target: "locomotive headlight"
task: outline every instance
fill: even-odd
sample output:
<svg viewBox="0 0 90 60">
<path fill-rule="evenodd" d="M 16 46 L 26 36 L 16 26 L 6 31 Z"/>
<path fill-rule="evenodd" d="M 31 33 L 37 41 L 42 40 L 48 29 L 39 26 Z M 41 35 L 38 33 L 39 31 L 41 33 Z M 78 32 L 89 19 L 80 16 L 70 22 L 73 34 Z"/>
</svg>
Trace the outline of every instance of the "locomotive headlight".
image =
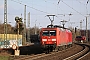
<svg viewBox="0 0 90 60">
<path fill-rule="evenodd" d="M 52 41 L 56 41 L 56 39 L 52 39 Z"/>
<path fill-rule="evenodd" d="M 47 41 L 47 39 L 42 39 L 42 41 Z"/>
</svg>

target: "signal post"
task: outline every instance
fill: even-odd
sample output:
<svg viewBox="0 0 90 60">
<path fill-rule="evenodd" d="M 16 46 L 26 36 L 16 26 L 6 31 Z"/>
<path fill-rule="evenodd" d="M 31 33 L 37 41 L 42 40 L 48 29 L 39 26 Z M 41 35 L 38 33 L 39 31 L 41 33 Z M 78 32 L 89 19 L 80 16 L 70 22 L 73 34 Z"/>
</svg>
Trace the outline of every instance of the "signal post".
<svg viewBox="0 0 90 60">
<path fill-rule="evenodd" d="M 13 48 L 15 50 L 15 55 L 19 56 L 20 53 L 19 46 L 18 46 L 18 39 L 19 39 L 18 37 L 19 37 L 19 29 L 20 29 L 20 26 L 19 25 L 20 25 L 20 23 L 22 23 L 22 18 L 19 18 L 19 17 L 15 17 L 15 20 L 17 24 L 17 37 L 16 37 L 16 40 L 17 40 L 17 45 L 15 46 L 14 44 Z M 16 48 L 15 48 L 16 47 Z M 15 49 L 16 49 L 16 50 Z"/>
</svg>

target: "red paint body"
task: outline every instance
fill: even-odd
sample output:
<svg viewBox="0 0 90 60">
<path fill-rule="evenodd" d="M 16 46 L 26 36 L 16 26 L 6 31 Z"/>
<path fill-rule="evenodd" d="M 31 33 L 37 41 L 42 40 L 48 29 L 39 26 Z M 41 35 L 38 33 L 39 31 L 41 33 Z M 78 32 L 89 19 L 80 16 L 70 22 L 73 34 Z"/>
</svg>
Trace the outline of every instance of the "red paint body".
<svg viewBox="0 0 90 60">
<path fill-rule="evenodd" d="M 59 46 L 72 44 L 72 32 L 70 30 L 61 28 L 42 28 L 40 33 L 40 37 L 41 45 L 54 45 Z M 45 34 L 46 34 L 46 35 L 45 36 Z"/>
<path fill-rule="evenodd" d="M 86 37 L 84 36 L 76 36 L 75 40 L 77 41 L 84 40 L 82 41 L 86 40 Z"/>
</svg>

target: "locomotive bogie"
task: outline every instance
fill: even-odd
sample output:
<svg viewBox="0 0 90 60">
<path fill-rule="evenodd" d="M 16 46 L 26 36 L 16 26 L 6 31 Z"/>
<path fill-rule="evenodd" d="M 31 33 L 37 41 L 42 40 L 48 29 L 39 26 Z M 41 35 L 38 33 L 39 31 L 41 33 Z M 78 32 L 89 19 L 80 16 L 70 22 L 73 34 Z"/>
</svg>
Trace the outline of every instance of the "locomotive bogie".
<svg viewBox="0 0 90 60">
<path fill-rule="evenodd" d="M 42 46 L 43 52 L 44 50 L 46 54 L 47 53 L 51 52 L 55 49 L 56 45 L 55 44 L 53 45 L 49 44 L 51 45 L 47 44 L 49 45 L 44 45 Z"/>
</svg>

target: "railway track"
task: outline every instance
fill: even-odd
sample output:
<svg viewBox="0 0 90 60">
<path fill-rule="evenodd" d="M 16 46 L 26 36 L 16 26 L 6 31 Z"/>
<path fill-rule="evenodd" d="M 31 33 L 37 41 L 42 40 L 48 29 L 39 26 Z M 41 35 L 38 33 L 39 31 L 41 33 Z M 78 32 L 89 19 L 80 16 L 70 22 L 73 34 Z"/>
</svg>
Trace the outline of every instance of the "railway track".
<svg viewBox="0 0 90 60">
<path fill-rule="evenodd" d="M 27 56 L 25 55 L 25 56 L 20 56 L 20 57 L 17 57 L 17 58 L 15 57 L 15 59 L 14 60 L 82 60 L 85 56 L 88 55 L 88 52 L 90 53 L 90 46 L 85 44 L 76 44 L 76 45 L 74 45 L 73 47 L 67 49 L 62 51 L 59 51 L 59 52 L 52 52 L 49 54 L 42 53 L 42 54 L 36 54 L 36 55 L 28 55 Z M 74 50 L 78 49 L 78 51 L 71 54 L 67 54 L 73 52 Z M 72 51 L 70 52 L 70 50 Z M 72 50 L 71 49 L 72 49 Z"/>
<path fill-rule="evenodd" d="M 27 55 L 23 55 L 19 57 L 15 57 L 15 59 L 13 60 L 34 60 L 44 57 L 49 56 L 53 54 L 55 54 L 55 52 L 51 52 L 50 54 L 44 54 L 46 53 L 39 54 L 33 55 L 35 54 L 29 55 L 25 56 Z M 57 51 L 56 53 L 58 53 Z M 14 57 L 14 56 L 13 55 L 13 57 Z"/>
<path fill-rule="evenodd" d="M 81 45 L 83 48 L 84 49 L 79 52 L 71 56 L 64 59 L 62 60 L 81 60 L 87 55 L 90 53 L 90 46 L 85 44 L 78 44 Z"/>
<path fill-rule="evenodd" d="M 26 56 L 26 55 L 21 55 L 21 56 L 12 56 L 14 60 L 36 60 L 44 57 L 51 56 L 51 55 L 57 54 L 58 52 L 50 52 L 50 54 L 45 54 L 45 53 L 42 53 L 42 54 L 36 54 L 35 56 L 33 53 L 32 55 L 28 55 Z M 63 50 L 63 51 L 59 51 L 60 54 L 62 52 L 66 50 Z M 75 46 L 72 47 L 71 48 L 75 48 Z M 70 48 L 69 48 L 70 49 Z M 68 50 L 68 49 L 67 49 Z"/>
</svg>

